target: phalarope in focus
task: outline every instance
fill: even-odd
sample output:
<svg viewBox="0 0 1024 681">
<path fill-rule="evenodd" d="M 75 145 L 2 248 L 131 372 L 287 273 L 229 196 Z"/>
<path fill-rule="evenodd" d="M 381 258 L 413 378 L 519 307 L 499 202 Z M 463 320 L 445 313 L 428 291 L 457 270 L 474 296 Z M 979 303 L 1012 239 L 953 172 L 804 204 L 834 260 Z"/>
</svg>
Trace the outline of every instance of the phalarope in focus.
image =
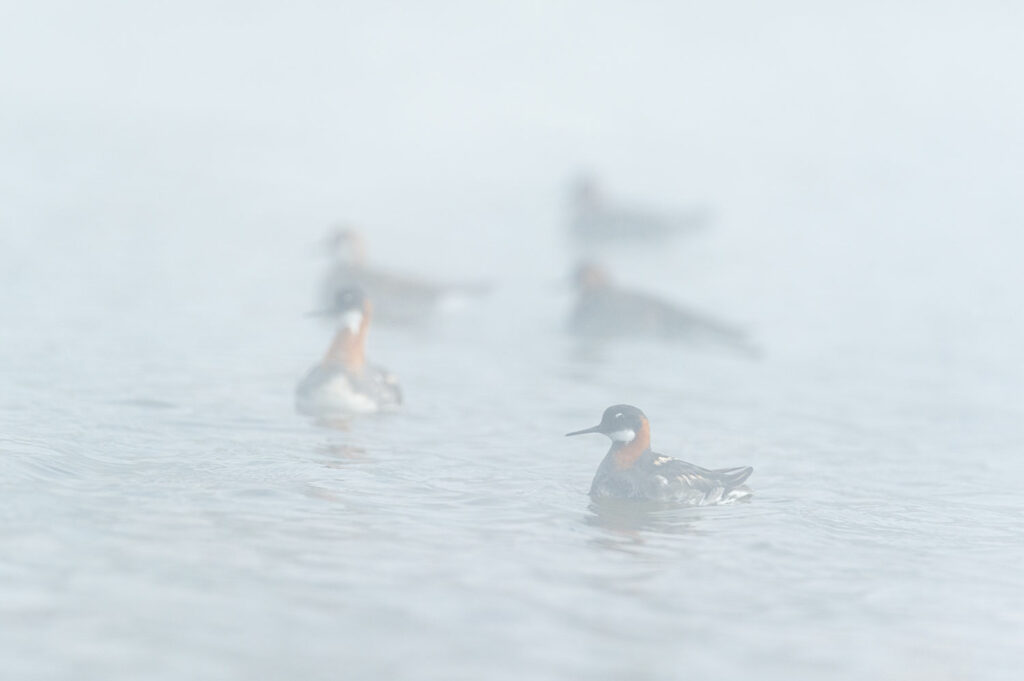
<svg viewBox="0 0 1024 681">
<path fill-rule="evenodd" d="M 620 404 L 607 407 L 598 426 L 566 434 L 571 436 L 589 433 L 601 433 L 612 439 L 611 447 L 595 474 L 590 491 L 592 499 L 613 498 L 666 502 L 690 505 L 708 505 L 728 503 L 751 496 L 752 492 L 744 483 L 754 470 L 750 467 L 741 467 L 711 470 L 654 452 L 650 448 L 650 425 L 645 413 L 631 405 Z"/>
</svg>

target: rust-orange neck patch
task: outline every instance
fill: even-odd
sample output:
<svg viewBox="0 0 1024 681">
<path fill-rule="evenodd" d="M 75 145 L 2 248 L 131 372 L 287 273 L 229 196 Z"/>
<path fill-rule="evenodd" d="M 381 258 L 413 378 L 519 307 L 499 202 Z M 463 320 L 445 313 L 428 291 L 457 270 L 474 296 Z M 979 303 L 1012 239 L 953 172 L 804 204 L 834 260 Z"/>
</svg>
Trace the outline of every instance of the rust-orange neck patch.
<svg viewBox="0 0 1024 681">
<path fill-rule="evenodd" d="M 650 448 L 650 431 L 649 422 L 644 420 L 641 427 L 636 433 L 636 437 L 631 441 L 624 444 L 614 451 L 613 458 L 616 468 L 621 469 L 627 469 L 632 467 L 644 452 Z"/>
</svg>

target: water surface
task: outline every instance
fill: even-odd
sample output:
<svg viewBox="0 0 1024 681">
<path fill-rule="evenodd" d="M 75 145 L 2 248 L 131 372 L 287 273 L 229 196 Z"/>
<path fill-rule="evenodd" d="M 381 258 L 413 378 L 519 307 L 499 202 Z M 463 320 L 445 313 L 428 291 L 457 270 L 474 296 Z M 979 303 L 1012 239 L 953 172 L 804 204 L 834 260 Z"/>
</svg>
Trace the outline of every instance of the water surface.
<svg viewBox="0 0 1024 681">
<path fill-rule="evenodd" d="M 469 15 L 387 16 L 366 9 L 336 43 L 327 26 L 349 26 L 326 9 L 285 16 L 255 10 L 236 26 L 234 13 L 135 17 L 152 40 L 125 35 L 62 63 L 39 60 L 37 81 L 11 72 L 4 81 L 19 103 L 5 110 L 0 266 L 0 541 L 0 665 L 8 678 L 310 678 L 663 679 L 687 677 L 961 679 L 1016 679 L 1024 630 L 1022 503 L 1024 388 L 1019 170 L 1004 159 L 1024 148 L 1015 95 L 964 67 L 931 80 L 922 53 L 942 64 L 950 35 L 974 42 L 968 67 L 1015 62 L 999 16 L 919 20 L 899 13 L 881 29 L 869 14 L 773 24 L 778 43 L 759 29 L 758 16 L 669 16 L 692 39 L 681 43 L 645 10 L 624 24 L 612 10 L 597 10 L 564 58 L 564 37 L 580 14 L 555 9 L 539 24 L 527 12 L 487 18 L 534 47 L 498 41 L 492 73 L 479 71 L 436 37 L 447 20 L 466 24 L 454 45 L 479 50 Z M 495 280 L 489 300 L 423 329 L 373 328 L 369 354 L 401 376 L 408 404 L 399 414 L 359 419 L 346 431 L 312 425 L 292 410 L 293 384 L 326 347 L 331 330 L 307 318 L 322 266 L 314 244 L 331 219 L 363 219 L 377 261 L 438 276 Z M 599 253 L 624 280 L 748 326 L 764 351 L 756 360 L 713 349 L 643 343 L 583 347 L 562 332 L 571 297 L 561 284 L 579 254 L 562 235 L 561 189 L 583 162 L 605 167 L 624 192 L 671 206 L 698 199 L 715 205 L 715 223 L 706 233 L 651 249 L 629 244 Z M 585 491 L 607 445 L 599 437 L 564 439 L 617 401 L 637 404 L 651 417 L 655 448 L 708 467 L 754 465 L 752 502 L 717 508 L 641 511 L 592 507 Z M 32 29 L 68 49 L 129 19 L 114 14 L 83 22 L 47 18 Z M 399 78 L 410 61 L 395 45 L 433 45 L 423 58 L 449 76 L 422 86 Z M 761 93 L 761 123 L 747 123 L 723 81 Z M 683 64 L 720 47 L 715 68 L 654 68 L 669 56 Z M 271 37 L 292 46 L 287 73 L 264 55 Z M 771 90 L 765 60 L 796 80 L 791 89 Z M 613 63 L 603 56 L 617 34 L 638 47 Z M 647 114 L 608 98 L 609 87 L 623 97 L 654 97 Z M 860 61 L 848 51 L 866 34 L 880 55 Z M 950 83 L 973 95 L 937 107 Z M 842 74 L 823 91 L 814 63 Z M 12 39 L 22 54 L 39 57 L 30 38 Z M 249 54 L 262 76 L 241 76 Z M 141 62 L 165 78 L 137 78 Z M 817 59 L 790 55 L 792 41 Z"/>
</svg>

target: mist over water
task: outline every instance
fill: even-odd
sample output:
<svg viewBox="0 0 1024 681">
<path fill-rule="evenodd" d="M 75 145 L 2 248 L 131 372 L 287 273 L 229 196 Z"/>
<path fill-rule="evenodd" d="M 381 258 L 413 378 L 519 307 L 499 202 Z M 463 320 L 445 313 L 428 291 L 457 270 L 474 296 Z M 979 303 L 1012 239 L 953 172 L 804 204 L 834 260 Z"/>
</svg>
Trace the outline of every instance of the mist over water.
<svg viewBox="0 0 1024 681">
<path fill-rule="evenodd" d="M 1021 9 L 992 3 L 962 9 L 879 3 L 847 8 L 739 3 L 669 10 L 652 5 L 356 6 L 179 3 L 158 9 L 122 3 L 25 3 L 0 9 L 0 544 L 0 669 L 4 678 L 542 678 L 647 679 L 746 675 L 772 679 L 1016 679 L 1024 630 L 1022 496 L 1024 431 L 1023 208 L 1024 96 L 1016 64 L 1024 63 Z M 333 327 L 308 317 L 327 266 L 320 240 L 340 220 L 363 230 L 372 264 L 440 279 L 494 282 L 490 296 L 422 327 L 373 326 L 367 353 L 399 376 L 407 402 L 399 413 L 356 419 L 347 431 L 321 427 L 294 412 L 294 384 L 327 348 Z M 616 403 L 637 404 L 651 419 L 654 449 L 710 468 L 753 465 L 751 503 L 693 509 L 595 508 L 586 491 L 608 444 L 596 436 L 565 439 Z M 718 348 L 647 341 L 583 344 L 566 333 L 572 269 L 582 257 L 603 261 L 619 282 L 745 327 L 761 351 L 756 359 Z M 707 206 L 711 222 L 700 232 L 654 244 L 637 240 L 581 246 L 566 233 L 568 188 L 579 173 L 593 173 L 613 199 L 669 212 Z"/>
</svg>

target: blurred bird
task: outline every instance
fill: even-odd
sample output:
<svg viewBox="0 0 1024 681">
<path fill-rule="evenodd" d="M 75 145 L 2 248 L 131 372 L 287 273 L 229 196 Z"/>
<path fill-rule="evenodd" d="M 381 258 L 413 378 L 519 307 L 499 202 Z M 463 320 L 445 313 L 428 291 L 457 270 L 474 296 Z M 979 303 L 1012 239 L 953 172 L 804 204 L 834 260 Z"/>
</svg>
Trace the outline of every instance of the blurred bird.
<svg viewBox="0 0 1024 681">
<path fill-rule="evenodd" d="M 591 262 L 584 262 L 577 267 L 574 278 L 578 296 L 570 318 L 570 331 L 581 337 L 603 339 L 622 337 L 646 337 L 667 340 L 682 340 L 720 345 L 748 354 L 757 354 L 744 331 L 705 315 L 682 308 L 647 294 L 618 287 L 605 267 Z"/>
<path fill-rule="evenodd" d="M 572 436 L 589 433 L 601 433 L 612 439 L 611 447 L 595 474 L 589 494 L 595 499 L 614 498 L 676 503 L 690 505 L 708 505 L 728 503 L 751 496 L 752 492 L 744 483 L 754 470 L 750 466 L 711 470 L 654 452 L 650 448 L 650 425 L 645 413 L 632 405 L 612 405 L 604 411 L 601 422 L 596 426 L 566 434 Z"/>
<path fill-rule="evenodd" d="M 296 408 L 303 414 L 325 419 L 353 414 L 370 413 L 398 407 L 403 399 L 395 376 L 365 361 L 365 345 L 372 309 L 369 301 L 361 290 L 353 288 L 338 292 L 330 313 L 339 315 L 341 324 L 323 359 L 309 371 L 296 387 Z"/>
<path fill-rule="evenodd" d="M 707 224 L 708 218 L 704 210 L 694 210 L 687 214 L 671 215 L 661 214 L 646 209 L 610 203 L 594 178 L 585 176 L 577 179 L 570 191 L 570 230 L 575 237 L 585 240 L 640 239 L 658 239 L 696 230 Z"/>
<path fill-rule="evenodd" d="M 329 303 L 338 291 L 358 285 L 374 302 L 379 322 L 397 324 L 414 324 L 426 322 L 438 312 L 462 307 L 470 298 L 488 293 L 490 286 L 482 283 L 441 283 L 375 269 L 367 264 L 365 239 L 356 230 L 341 228 L 332 232 L 324 242 L 332 262 L 322 287 L 321 298 Z"/>
</svg>

